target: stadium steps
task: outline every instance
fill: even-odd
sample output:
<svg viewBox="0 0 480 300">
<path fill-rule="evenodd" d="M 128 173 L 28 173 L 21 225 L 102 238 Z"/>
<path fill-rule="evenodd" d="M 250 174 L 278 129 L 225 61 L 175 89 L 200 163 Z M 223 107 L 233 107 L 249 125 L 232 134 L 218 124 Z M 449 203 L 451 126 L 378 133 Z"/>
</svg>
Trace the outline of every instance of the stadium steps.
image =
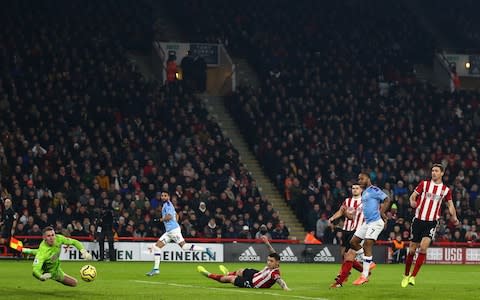
<svg viewBox="0 0 480 300">
<path fill-rule="evenodd" d="M 290 231 L 290 237 L 296 239 L 303 240 L 305 233 L 303 226 L 296 217 L 293 211 L 287 206 L 283 196 L 264 172 L 260 164 L 253 154 L 250 150 L 239 129 L 233 120 L 225 106 L 222 97 L 212 96 L 203 94 L 198 96 L 203 100 L 210 115 L 216 120 L 225 136 L 231 139 L 233 145 L 239 152 L 241 162 L 243 163 L 257 182 L 259 189 L 262 194 L 267 196 L 268 200 L 273 204 L 275 210 L 279 212 L 280 218 L 283 220 Z"/>
<path fill-rule="evenodd" d="M 232 57 L 233 62 L 236 66 L 236 70 L 237 86 L 249 86 L 255 89 L 260 86 L 260 81 L 256 73 L 252 67 L 247 61 L 246 59 L 236 57 Z"/>
<path fill-rule="evenodd" d="M 414 66 L 416 79 L 422 82 L 433 82 L 434 80 L 433 72 L 433 68 L 424 64 L 417 64 Z"/>
<path fill-rule="evenodd" d="M 151 62 L 151 57 L 146 55 L 143 55 L 139 53 L 128 52 L 126 56 L 130 63 L 135 67 L 136 71 L 140 72 L 147 81 L 154 81 L 158 79 L 154 74 L 154 72 L 152 68 L 153 66 Z"/>
</svg>

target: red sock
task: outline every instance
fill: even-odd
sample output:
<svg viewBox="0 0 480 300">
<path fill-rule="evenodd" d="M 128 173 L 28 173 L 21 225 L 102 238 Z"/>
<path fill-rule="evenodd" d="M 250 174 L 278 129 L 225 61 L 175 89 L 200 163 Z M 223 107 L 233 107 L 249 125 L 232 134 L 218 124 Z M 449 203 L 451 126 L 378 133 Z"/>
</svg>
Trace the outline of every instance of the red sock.
<svg viewBox="0 0 480 300">
<path fill-rule="evenodd" d="M 421 267 L 425 260 L 426 256 L 426 254 L 424 253 L 419 253 L 416 261 L 412 275 L 413 276 L 415 277 L 419 271 Z"/>
<path fill-rule="evenodd" d="M 355 260 L 353 262 L 353 268 L 359 272 L 363 272 L 363 265 L 359 262 Z"/>
<path fill-rule="evenodd" d="M 227 276 L 237 275 L 236 274 L 235 270 L 234 272 L 228 272 Z"/>
<path fill-rule="evenodd" d="M 217 274 L 210 274 L 209 273 L 208 278 L 210 278 L 220 282 L 220 278 L 224 276 L 223 275 Z"/>
<path fill-rule="evenodd" d="M 409 276 L 410 275 L 410 271 L 414 256 L 415 255 L 410 253 L 410 251 L 407 255 L 405 265 L 405 276 Z"/>
<path fill-rule="evenodd" d="M 353 265 L 353 261 L 344 261 L 344 262 L 342 265 L 340 276 L 337 281 L 337 283 L 343 284 L 343 283 L 346 279 L 348 277 Z"/>
</svg>

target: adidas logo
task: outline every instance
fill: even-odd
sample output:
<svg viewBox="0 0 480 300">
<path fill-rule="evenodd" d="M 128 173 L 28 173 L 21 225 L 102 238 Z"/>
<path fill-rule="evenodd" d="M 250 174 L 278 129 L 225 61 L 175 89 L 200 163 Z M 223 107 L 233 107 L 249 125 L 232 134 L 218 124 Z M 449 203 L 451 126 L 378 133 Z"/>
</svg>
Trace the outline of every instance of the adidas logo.
<svg viewBox="0 0 480 300">
<path fill-rule="evenodd" d="M 298 257 L 296 256 L 295 255 L 290 247 L 288 247 L 285 249 L 279 254 L 281 262 L 282 261 L 292 262 L 296 262 L 298 261 Z"/>
<path fill-rule="evenodd" d="M 258 256 L 256 252 L 252 246 L 251 246 L 245 250 L 239 257 L 239 261 L 260 261 L 260 256 Z"/>
<path fill-rule="evenodd" d="M 317 262 L 334 262 L 335 260 L 334 256 L 333 256 L 328 248 L 329 247 L 325 247 L 319 253 L 318 252 L 314 258 L 314 261 Z"/>
</svg>

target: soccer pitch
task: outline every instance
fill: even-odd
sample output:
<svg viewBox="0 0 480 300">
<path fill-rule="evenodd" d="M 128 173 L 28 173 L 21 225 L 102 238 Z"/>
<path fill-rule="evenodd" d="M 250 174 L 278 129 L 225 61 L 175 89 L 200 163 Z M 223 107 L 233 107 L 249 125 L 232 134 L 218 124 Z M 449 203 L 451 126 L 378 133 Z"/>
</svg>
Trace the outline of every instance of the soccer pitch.
<svg viewBox="0 0 480 300">
<path fill-rule="evenodd" d="M 97 268 L 98 274 L 95 282 L 87 283 L 80 280 L 79 269 L 87 262 L 62 262 L 62 269 L 79 280 L 79 285 L 74 288 L 67 287 L 53 281 L 41 282 L 31 276 L 31 261 L 0 261 L 0 291 L 1 299 L 183 299 L 240 299 L 244 300 L 263 299 L 409 299 L 478 299 L 480 292 L 480 266 L 434 265 L 425 265 L 420 272 L 415 287 L 400 288 L 400 284 L 404 265 L 378 265 L 371 277 L 371 281 L 363 286 L 354 286 L 350 283 L 359 275 L 355 270 L 347 283 L 341 289 L 328 289 L 338 271 L 340 265 L 324 264 L 281 264 L 282 276 L 293 291 L 284 293 L 277 284 L 270 289 L 241 289 L 229 284 L 222 284 L 202 276 L 196 270 L 197 263 L 162 263 L 160 276 L 146 277 L 144 273 L 151 269 L 152 264 L 143 262 L 88 262 Z M 261 269 L 265 264 L 251 263 L 224 263 L 231 270 L 246 267 Z M 210 272 L 219 273 L 218 264 L 206 263 L 204 265 Z"/>
</svg>

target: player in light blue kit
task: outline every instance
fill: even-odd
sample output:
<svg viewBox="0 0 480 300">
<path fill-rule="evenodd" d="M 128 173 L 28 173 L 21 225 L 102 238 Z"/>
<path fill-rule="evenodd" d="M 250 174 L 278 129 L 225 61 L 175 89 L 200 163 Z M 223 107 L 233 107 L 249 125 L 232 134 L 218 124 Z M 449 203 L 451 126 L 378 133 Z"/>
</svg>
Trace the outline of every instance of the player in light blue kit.
<svg viewBox="0 0 480 300">
<path fill-rule="evenodd" d="M 168 243 L 172 241 L 176 243 L 185 251 L 193 251 L 206 252 L 209 257 L 212 258 L 214 257 L 212 253 L 209 248 L 204 248 L 197 245 L 191 244 L 187 244 L 184 239 L 182 235 L 180 226 L 177 221 L 177 215 L 174 206 L 170 200 L 170 196 L 168 192 L 162 190 L 161 195 L 161 199 L 163 203 L 162 210 L 162 218 L 159 220 L 164 223 L 166 231 L 152 247 L 151 250 L 153 250 L 154 256 L 154 266 L 152 270 L 145 275 L 149 276 L 153 276 L 159 274 L 159 268 L 161 253 L 161 249 Z"/>
<path fill-rule="evenodd" d="M 331 286 L 333 288 L 341 287 L 347 278 L 353 265 L 353 261 L 357 255 L 363 255 L 363 271 L 360 277 L 352 283 L 355 285 L 359 285 L 369 282 L 368 278 L 372 259 L 372 250 L 376 240 L 384 228 L 385 212 L 390 207 L 390 200 L 386 194 L 379 188 L 372 185 L 370 176 L 366 173 L 360 173 L 358 177 L 358 184 L 363 188 L 362 199 L 363 210 L 365 221 L 356 231 L 350 242 L 352 248 L 346 253 L 340 276 L 336 280 Z M 361 244 L 362 240 L 364 240 L 363 249 Z"/>
</svg>

